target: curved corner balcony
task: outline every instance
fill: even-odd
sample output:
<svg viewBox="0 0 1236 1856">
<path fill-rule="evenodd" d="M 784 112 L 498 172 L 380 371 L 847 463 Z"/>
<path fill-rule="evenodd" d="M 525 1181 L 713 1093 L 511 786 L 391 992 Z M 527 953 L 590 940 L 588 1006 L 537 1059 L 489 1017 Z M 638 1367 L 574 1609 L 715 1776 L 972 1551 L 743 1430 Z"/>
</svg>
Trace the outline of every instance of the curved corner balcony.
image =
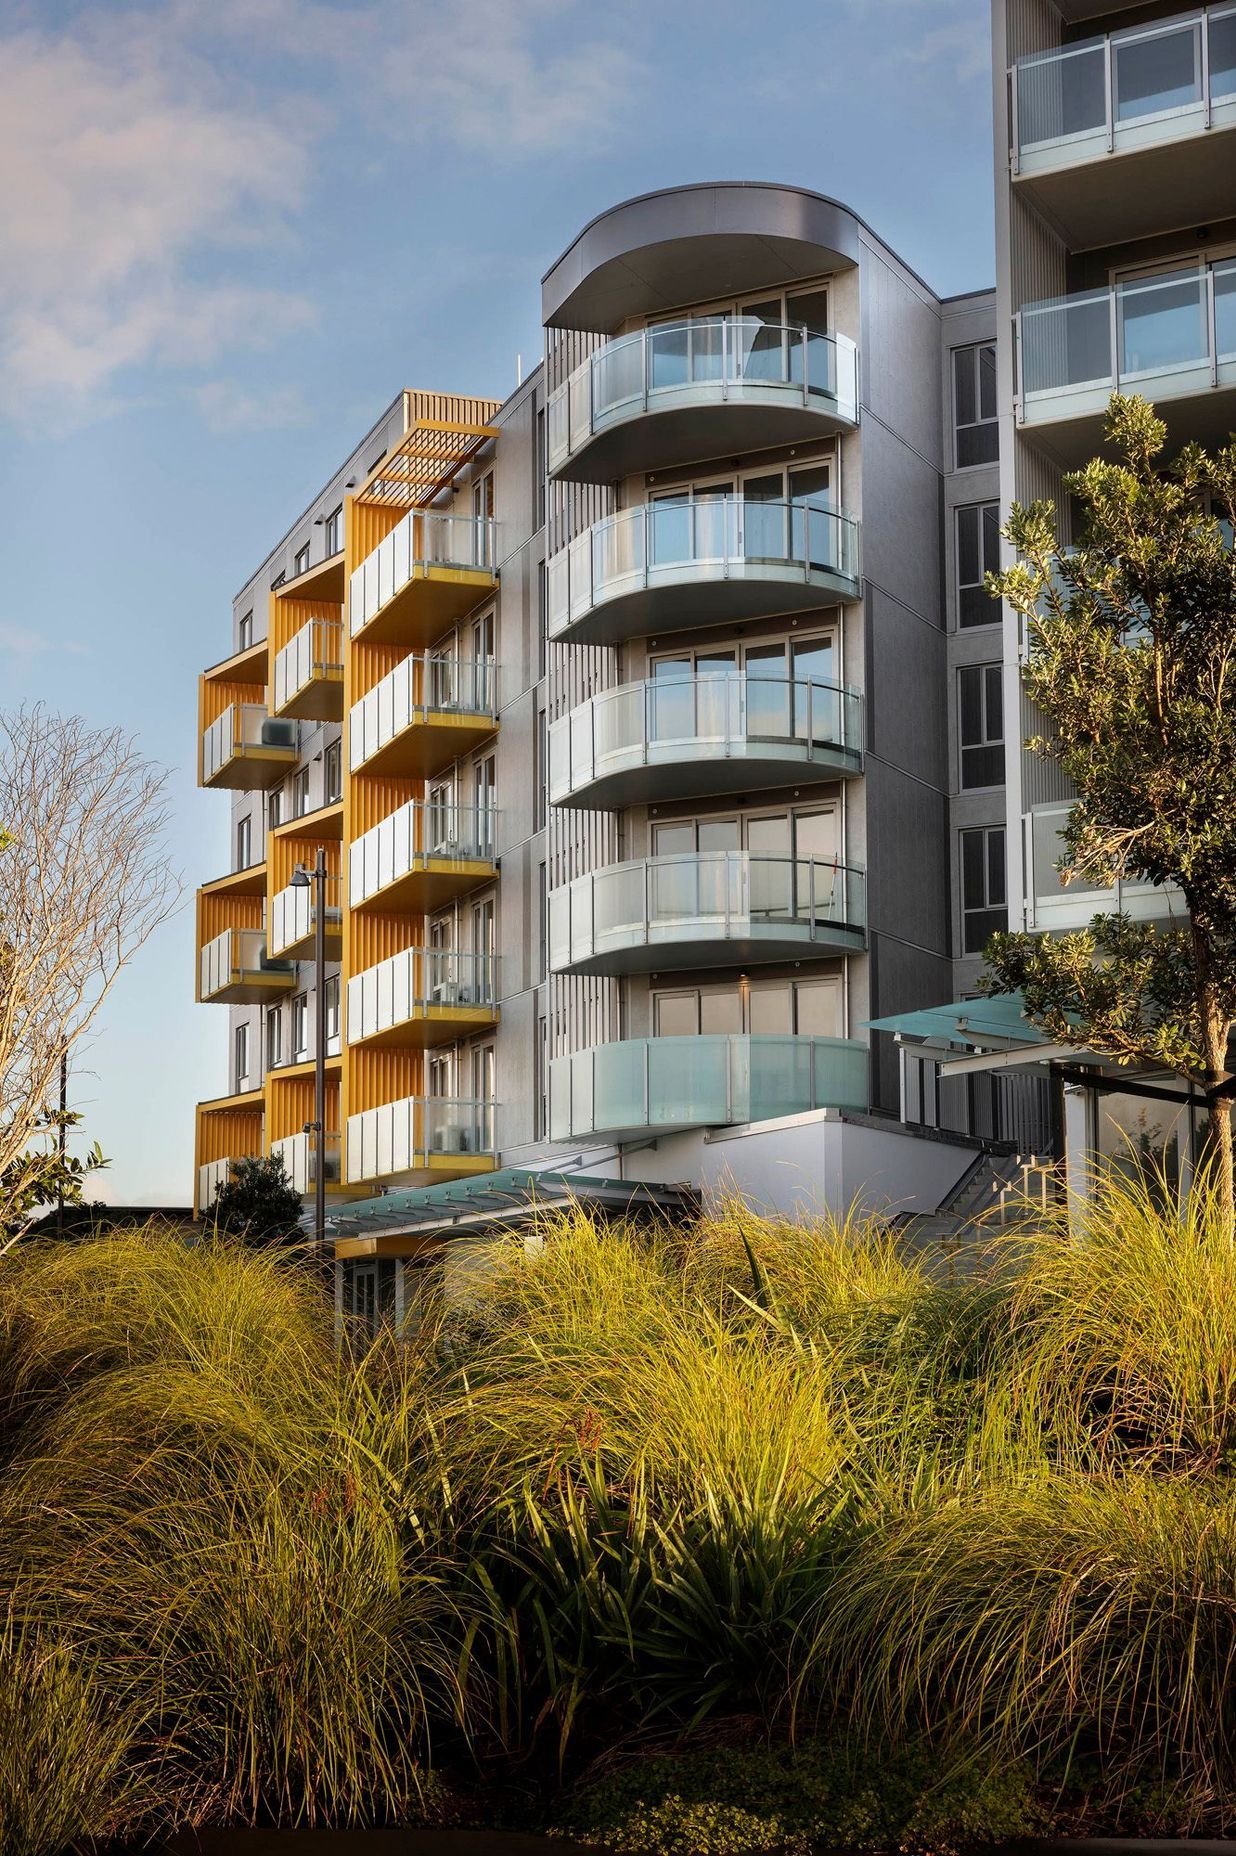
<svg viewBox="0 0 1236 1856">
<path fill-rule="evenodd" d="M 865 1110 L 868 1102 L 868 1049 L 862 1041 L 758 1034 L 689 1036 L 623 1040 L 578 1051 L 551 1061 L 549 1082 L 550 1138 L 560 1142 L 595 1137 L 618 1140 L 703 1128 L 756 1123 L 824 1108 Z"/>
<path fill-rule="evenodd" d="M 423 649 L 433 644 L 448 627 L 483 600 L 497 585 L 498 531 L 493 519 L 413 508 L 351 574 L 349 589 L 349 634 L 353 640 Z"/>
<path fill-rule="evenodd" d="M 789 501 L 758 501 L 723 495 L 687 503 L 664 501 L 638 505 L 597 522 L 548 559 L 548 633 L 554 641 L 610 645 L 630 638 L 733 623 L 753 617 L 809 610 L 861 597 L 860 529 L 856 520 L 824 504 Z"/>
<path fill-rule="evenodd" d="M 549 897 L 550 966 L 555 972 L 604 975 L 751 964 L 860 952 L 865 946 L 865 875 L 860 869 L 817 858 L 767 855 L 737 850 L 659 856 L 596 869 L 557 889 Z"/>
<path fill-rule="evenodd" d="M 857 350 L 848 337 L 745 318 L 706 316 L 636 330 L 599 348 L 549 397 L 547 431 L 549 475 L 563 480 L 609 482 L 628 474 L 814 440 L 857 426 L 859 415 Z"/>
<path fill-rule="evenodd" d="M 486 804 L 459 805 L 434 801 L 409 801 L 349 845 L 349 901 L 352 909 L 369 908 L 382 912 L 422 912 L 447 904 L 496 874 L 496 808 Z"/>
<path fill-rule="evenodd" d="M 863 761 L 863 698 L 857 691 L 811 677 L 761 677 L 735 674 L 663 676 L 603 690 L 553 724 L 549 734 L 549 796 L 552 804 L 605 811 L 665 799 L 690 798 L 773 788 L 812 780 L 828 781 L 861 773 Z"/>
<path fill-rule="evenodd" d="M 1236 420 L 1236 258 L 1130 279 L 1119 284 L 1023 306 L 1016 319 L 1017 418 L 1025 427 L 1049 427 L 1053 449 L 1080 462 L 1100 446 L 1107 409 L 1112 393 L 1135 393 L 1153 401 L 1174 437 L 1224 442 Z"/>
</svg>

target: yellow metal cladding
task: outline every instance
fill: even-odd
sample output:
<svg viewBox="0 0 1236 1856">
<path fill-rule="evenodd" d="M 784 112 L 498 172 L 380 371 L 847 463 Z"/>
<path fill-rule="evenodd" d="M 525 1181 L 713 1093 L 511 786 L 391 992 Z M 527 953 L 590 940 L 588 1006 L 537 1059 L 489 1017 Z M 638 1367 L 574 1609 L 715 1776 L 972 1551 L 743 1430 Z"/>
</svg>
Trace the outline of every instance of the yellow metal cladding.
<svg viewBox="0 0 1236 1856">
<path fill-rule="evenodd" d="M 497 436 L 497 400 L 408 390 L 403 395 L 404 434 L 344 505 L 344 551 L 270 592 L 268 639 L 205 673 L 199 688 L 199 737 L 233 703 L 271 702 L 275 659 L 311 621 L 340 625 L 342 673 L 332 692 L 291 699 L 280 713 L 342 721 L 342 802 L 269 831 L 265 864 L 205 888 L 198 894 L 198 948 L 226 927 L 269 924 L 272 899 L 289 885 L 297 862 L 311 867 L 323 847 L 332 881 L 327 899 L 342 906 L 340 988 L 342 1017 L 350 978 L 392 955 L 426 944 L 426 919 L 420 910 L 384 908 L 380 898 L 363 910 L 352 911 L 347 891 L 348 846 L 408 801 L 425 797 L 425 780 L 417 765 L 371 774 L 350 772 L 348 711 L 414 649 L 434 644 L 458 619 L 492 595 L 496 573 L 433 567 L 418 584 L 410 636 L 350 638 L 346 591 L 352 575 L 408 512 L 438 498 Z M 305 1064 L 268 1072 L 263 1089 L 198 1107 L 197 1166 L 243 1154 L 269 1152 L 272 1143 L 300 1132 L 313 1117 L 313 1065 Z M 327 1060 L 327 1133 L 345 1132 L 349 1116 L 426 1091 L 426 1056 L 420 1047 L 349 1046 L 344 1035 L 340 1055 Z M 462 753 L 485 736 L 474 728 L 458 750 Z M 477 1171 L 476 1158 L 461 1161 L 459 1173 Z"/>
</svg>

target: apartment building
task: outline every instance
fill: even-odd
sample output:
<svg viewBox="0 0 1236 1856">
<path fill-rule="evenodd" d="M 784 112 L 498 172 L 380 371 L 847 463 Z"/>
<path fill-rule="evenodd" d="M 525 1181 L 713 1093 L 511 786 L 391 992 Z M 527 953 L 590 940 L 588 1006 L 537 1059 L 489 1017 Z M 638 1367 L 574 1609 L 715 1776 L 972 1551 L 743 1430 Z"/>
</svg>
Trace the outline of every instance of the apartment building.
<svg viewBox="0 0 1236 1856">
<path fill-rule="evenodd" d="M 292 877 L 326 856 L 327 1120 L 321 1155 L 349 1282 L 404 1255 L 396 1232 L 366 1237 L 366 1220 L 432 1192 L 457 1210 L 471 1189 L 549 1169 L 592 1178 L 740 1186 L 767 1200 L 792 1173 L 801 1202 L 839 1203 L 864 1177 L 897 1201 L 934 1200 L 973 1152 L 909 1139 L 902 1126 L 904 1052 L 868 1023 L 971 992 L 986 935 L 1005 921 L 1007 672 L 998 610 L 980 584 L 995 555 L 1001 485 L 995 296 L 941 300 L 850 209 L 804 188 L 737 184 L 678 188 L 617 205 L 585 227 L 543 278 L 545 360 L 506 402 L 403 391 L 236 597 L 231 654 L 201 677 L 201 780 L 232 793 L 232 866 L 198 892 L 199 998 L 229 1007 L 227 1092 L 198 1108 L 197 1206 L 205 1208 L 232 1158 L 279 1151 L 303 1192 L 315 1178 L 313 893 Z"/>
<path fill-rule="evenodd" d="M 998 327 L 996 396 L 1001 425 L 1001 504 L 1050 495 L 1061 508 L 1067 546 L 1070 515 L 1060 478 L 1100 449 L 1105 409 L 1114 390 L 1151 398 L 1168 427 L 1170 451 L 1188 439 L 1223 443 L 1236 424 L 1236 5 L 1182 9 L 1170 4 L 1115 5 L 1088 0 L 996 0 L 993 9 Z M 1170 910 L 1172 894 L 1132 883 L 1114 892 L 1061 888 L 1054 868 L 1071 794 L 1056 769 L 1013 746 L 1008 757 L 1008 887 L 1013 925 L 1039 929 L 1073 928 L 1115 905 L 1144 920 Z M 1024 641 L 1010 616 L 1004 634 L 1005 735 L 1015 745 L 1036 731 L 1036 720 L 1019 688 Z"/>
</svg>

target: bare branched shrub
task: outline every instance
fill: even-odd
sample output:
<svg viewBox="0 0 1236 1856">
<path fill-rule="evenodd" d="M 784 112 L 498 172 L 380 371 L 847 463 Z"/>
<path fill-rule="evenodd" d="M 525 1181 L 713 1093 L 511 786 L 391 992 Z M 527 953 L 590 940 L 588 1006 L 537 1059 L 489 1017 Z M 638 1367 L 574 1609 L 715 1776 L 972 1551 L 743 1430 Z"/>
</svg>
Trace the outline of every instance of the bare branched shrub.
<svg viewBox="0 0 1236 1856">
<path fill-rule="evenodd" d="M 60 1059 L 85 1037 L 122 968 L 175 906 L 181 887 L 168 862 L 165 835 L 169 812 L 165 770 L 140 756 L 121 729 L 90 729 L 81 718 L 63 718 L 40 705 L 0 714 L 0 1183 L 0 1248 L 7 1248 L 21 1232 L 14 1215 L 19 1196 L 29 1199 L 28 1167 L 14 1165 L 32 1146 L 57 1095 Z"/>
</svg>

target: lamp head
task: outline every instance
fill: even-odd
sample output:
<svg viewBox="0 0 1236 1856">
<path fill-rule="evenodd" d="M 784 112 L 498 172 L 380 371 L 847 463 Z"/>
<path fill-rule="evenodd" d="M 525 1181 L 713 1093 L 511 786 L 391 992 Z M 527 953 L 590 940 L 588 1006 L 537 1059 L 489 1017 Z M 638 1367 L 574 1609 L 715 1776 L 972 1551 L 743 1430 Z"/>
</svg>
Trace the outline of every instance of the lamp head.
<svg viewBox="0 0 1236 1856">
<path fill-rule="evenodd" d="M 310 876 L 303 864 L 297 863 L 294 868 L 291 879 L 291 886 L 298 888 L 310 888 Z"/>
</svg>

